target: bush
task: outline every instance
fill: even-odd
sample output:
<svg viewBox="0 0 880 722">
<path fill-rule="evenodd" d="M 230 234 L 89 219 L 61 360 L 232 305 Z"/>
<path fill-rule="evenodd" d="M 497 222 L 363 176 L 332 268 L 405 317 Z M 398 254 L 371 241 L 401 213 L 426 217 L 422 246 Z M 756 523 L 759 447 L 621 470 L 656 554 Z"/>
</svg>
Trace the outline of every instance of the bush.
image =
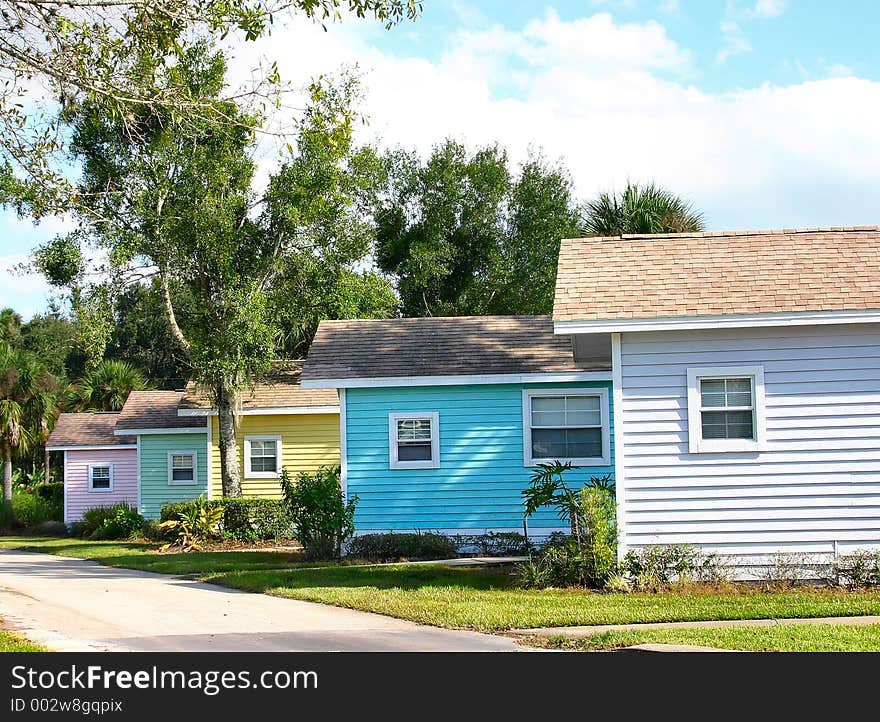
<svg viewBox="0 0 880 722">
<path fill-rule="evenodd" d="M 284 502 L 280 500 L 257 498 L 224 498 L 213 500 L 202 500 L 210 508 L 221 508 L 222 514 L 220 533 L 223 538 L 249 542 L 266 540 L 274 541 L 293 538 L 293 524 Z M 160 515 L 161 522 L 178 519 L 180 515 L 189 513 L 193 507 L 199 503 L 196 499 L 183 502 L 162 505 Z"/>
<path fill-rule="evenodd" d="M 50 520 L 39 524 L 34 530 L 35 533 L 41 536 L 51 536 L 64 537 L 68 535 L 68 530 L 66 524 L 60 521 Z"/>
<path fill-rule="evenodd" d="M 453 537 L 460 551 L 466 551 L 475 553 L 481 556 L 519 556 L 527 554 L 533 549 L 532 544 L 524 535 L 514 532 L 488 532 L 480 535 L 457 535 Z"/>
<path fill-rule="evenodd" d="M 223 516 L 223 510 L 220 506 L 211 504 L 201 496 L 197 500 L 187 505 L 185 509 L 178 514 L 177 518 L 167 520 L 160 523 L 159 528 L 173 540 L 161 548 L 164 550 L 177 545 L 184 551 L 201 551 L 203 542 L 220 537 L 221 524 Z"/>
<path fill-rule="evenodd" d="M 457 540 L 438 533 L 377 533 L 356 536 L 346 544 L 346 555 L 354 558 L 380 562 L 404 560 L 427 560 L 446 559 L 457 556 L 458 550 Z"/>
<path fill-rule="evenodd" d="M 13 524 L 29 529 L 32 529 L 47 521 L 61 521 L 63 514 L 63 500 L 60 506 L 56 501 L 44 498 L 30 490 L 20 490 L 13 495 L 12 508 Z"/>
<path fill-rule="evenodd" d="M 880 583 L 880 552 L 857 550 L 851 554 L 842 556 L 835 561 L 834 568 L 837 583 L 851 588 L 875 586 Z"/>
<path fill-rule="evenodd" d="M 164 529 L 162 529 L 158 520 L 153 519 L 149 520 L 145 520 L 139 531 L 140 535 L 145 539 L 149 541 L 163 541 L 166 537 L 166 533 Z"/>
<path fill-rule="evenodd" d="M 76 536 L 96 540 L 119 539 L 128 538 L 138 531 L 144 522 L 143 518 L 135 508 L 125 503 L 119 503 L 111 506 L 98 506 L 87 509 L 83 514 L 81 521 L 74 523 L 71 528 L 71 533 Z"/>
<path fill-rule="evenodd" d="M 306 556 L 313 559 L 334 559 L 340 557 L 342 544 L 354 534 L 354 517 L 357 500 L 355 495 L 346 503 L 340 481 L 340 467 L 332 467 L 322 467 L 313 474 L 303 472 L 298 475 L 296 482 L 292 481 L 286 469 L 283 469 L 280 480 L 285 504 L 294 525 L 296 537 L 304 549 Z"/>
<path fill-rule="evenodd" d="M 730 567 L 718 554 L 705 554 L 692 545 L 682 544 L 648 546 L 627 552 L 620 567 L 638 591 L 658 591 L 672 584 L 692 582 L 721 583 L 730 580 Z"/>
</svg>

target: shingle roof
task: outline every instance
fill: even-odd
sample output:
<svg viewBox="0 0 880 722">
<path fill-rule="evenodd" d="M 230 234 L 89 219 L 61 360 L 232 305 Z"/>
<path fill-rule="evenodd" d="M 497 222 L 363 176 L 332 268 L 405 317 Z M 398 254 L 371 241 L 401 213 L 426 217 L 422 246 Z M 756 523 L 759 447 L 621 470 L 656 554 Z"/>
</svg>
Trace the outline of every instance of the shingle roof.
<svg viewBox="0 0 880 722">
<path fill-rule="evenodd" d="M 300 386 L 300 378 L 302 371 L 302 362 L 281 362 L 275 364 L 264 381 L 255 385 L 253 389 L 244 389 L 241 406 L 244 409 L 259 408 L 339 406 L 339 398 L 335 389 L 305 389 Z M 199 409 L 211 409 L 212 403 L 205 391 L 191 381 L 186 388 L 180 408 Z"/>
<path fill-rule="evenodd" d="M 117 430 L 166 428 L 170 429 L 185 428 L 204 428 L 204 419 L 195 419 L 191 417 L 181 417 L 177 415 L 178 406 L 184 396 L 184 392 L 176 391 L 133 391 L 129 395 L 121 412 L 116 426 Z"/>
<path fill-rule="evenodd" d="M 578 371 L 596 367 L 574 363 L 570 337 L 554 335 L 550 316 L 489 316 L 484 317 L 440 317 L 370 320 L 321 321 L 310 349 L 303 376 L 310 382 L 325 379 L 544 373 Z"/>
<path fill-rule="evenodd" d="M 133 445 L 137 442 L 134 436 L 117 436 L 113 433 L 120 413 L 100 412 L 98 413 L 61 413 L 48 439 L 47 446 L 51 447 Z"/>
<path fill-rule="evenodd" d="M 561 243 L 554 309 L 554 321 L 596 320 L 809 311 L 834 311 L 880 309 L 880 229 L 864 227 L 770 231 L 748 231 L 568 239 Z"/>
</svg>

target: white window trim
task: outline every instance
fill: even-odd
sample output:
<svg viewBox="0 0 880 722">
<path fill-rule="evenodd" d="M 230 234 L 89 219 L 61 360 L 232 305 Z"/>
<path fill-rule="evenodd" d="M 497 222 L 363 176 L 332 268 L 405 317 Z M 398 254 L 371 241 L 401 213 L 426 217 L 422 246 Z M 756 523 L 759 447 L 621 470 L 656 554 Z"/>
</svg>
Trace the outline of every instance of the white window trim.
<svg viewBox="0 0 880 722">
<path fill-rule="evenodd" d="M 389 414 L 389 468 L 396 470 L 419 469 L 435 469 L 440 468 L 440 435 L 439 412 L 414 412 L 398 413 L 394 412 Z M 402 461 L 398 459 L 397 420 L 428 419 L 431 425 L 431 460 Z"/>
<path fill-rule="evenodd" d="M 761 451 L 764 447 L 766 436 L 764 370 L 762 366 L 718 366 L 718 367 L 687 368 L 688 402 L 688 432 L 690 453 L 728 453 Z M 755 439 L 702 439 L 702 431 L 700 381 L 706 379 L 743 378 L 752 378 Z"/>
<path fill-rule="evenodd" d="M 531 468 L 540 463 L 568 462 L 576 466 L 611 466 L 609 395 L 608 388 L 557 388 L 555 389 L 524 389 L 522 393 L 523 419 L 523 467 Z M 603 455 L 599 457 L 549 458 L 532 457 L 532 450 L 531 399 L 537 397 L 557 397 L 559 396 L 597 396 L 600 400 L 600 411 L 602 430 L 602 441 Z"/>
<path fill-rule="evenodd" d="M 247 435 L 244 439 L 244 478 L 248 479 L 272 479 L 279 478 L 281 474 L 282 462 L 282 436 L 270 434 L 266 435 Z M 276 441 L 276 471 L 272 472 L 251 472 L 251 441 Z"/>
<path fill-rule="evenodd" d="M 106 493 L 114 491 L 114 464 L 109 462 L 107 463 L 97 463 L 88 465 L 88 489 L 90 493 Z M 93 483 L 93 470 L 96 468 L 104 468 L 109 467 L 109 481 L 110 483 L 108 488 L 94 488 Z"/>
<path fill-rule="evenodd" d="M 198 484 L 198 452 L 194 450 L 167 451 L 167 464 L 168 486 L 193 486 Z M 193 464 L 193 480 L 189 481 L 173 479 L 173 456 L 191 455 Z"/>
</svg>

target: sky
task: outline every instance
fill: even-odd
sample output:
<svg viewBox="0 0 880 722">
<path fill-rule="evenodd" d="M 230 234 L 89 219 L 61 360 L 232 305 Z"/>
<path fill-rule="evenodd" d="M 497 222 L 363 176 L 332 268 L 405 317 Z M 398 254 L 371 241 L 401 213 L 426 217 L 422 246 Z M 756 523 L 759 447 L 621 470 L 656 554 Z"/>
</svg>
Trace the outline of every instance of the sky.
<svg viewBox="0 0 880 722">
<path fill-rule="evenodd" d="M 554 2 L 426 0 L 421 18 L 387 30 L 374 21 L 347 18 L 326 28 L 300 19 L 279 23 L 267 40 L 233 45 L 233 72 L 245 77 L 261 58 L 275 59 L 284 78 L 297 83 L 354 63 L 365 76 L 367 124 L 359 131 L 362 141 L 418 148 L 422 153 L 449 136 L 472 146 L 500 142 L 517 164 L 532 150 L 568 166 L 581 199 L 635 181 L 655 181 L 690 200 L 704 215 L 709 230 L 877 225 L 880 190 L 880 53 L 874 30 L 880 25 L 880 4 L 869 0 L 562 0 Z M 48 289 L 39 277 L 11 273 L 33 248 L 65 228 L 64 220 L 50 219 L 39 226 L 0 211 L 0 307 L 13 306 L 27 318 L 46 307 Z"/>
</svg>

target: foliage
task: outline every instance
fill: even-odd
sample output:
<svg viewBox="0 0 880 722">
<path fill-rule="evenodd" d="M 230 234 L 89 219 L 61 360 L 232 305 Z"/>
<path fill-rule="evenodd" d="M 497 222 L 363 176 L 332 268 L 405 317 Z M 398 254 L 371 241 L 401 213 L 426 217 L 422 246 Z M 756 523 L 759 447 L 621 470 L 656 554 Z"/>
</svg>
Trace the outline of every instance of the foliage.
<svg viewBox="0 0 880 722">
<path fill-rule="evenodd" d="M 83 199 L 66 181 L 63 164 L 66 138 L 55 117 L 43 103 L 32 103 L 32 88 L 47 88 L 62 105 L 100 103 L 106 116 L 122 121 L 124 132 L 135 136 L 139 129 L 135 117 L 145 109 L 181 125 L 223 121 L 226 127 L 233 127 L 236 121 L 174 79 L 175 61 L 193 37 L 226 38 L 229 33 L 249 42 L 268 34 L 276 17 L 300 16 L 326 22 L 341 19 L 343 8 L 360 17 L 371 16 L 388 27 L 404 19 L 415 19 L 421 10 L 418 0 L 230 0 L 224 3 L 199 0 L 169 0 L 165 2 L 97 2 L 78 0 L 48 4 L 40 0 L 0 1 L 0 145 L 0 203 L 10 203 L 37 216 L 81 207 Z M 227 91 L 227 95 L 265 106 L 281 102 L 282 85 L 274 62 L 250 83 Z M 136 87 L 127 82 L 127 71 L 143 63 L 153 71 L 150 80 Z"/>
<path fill-rule="evenodd" d="M 148 388 L 147 381 L 142 373 L 127 362 L 114 360 L 105 360 L 89 371 L 67 390 L 65 402 L 67 410 L 81 412 L 92 411 L 119 411 L 132 391 L 140 391 Z"/>
<path fill-rule="evenodd" d="M 48 520 L 37 525 L 33 530 L 34 533 L 39 536 L 65 537 L 69 534 L 67 525 L 63 521 L 57 520 Z"/>
<path fill-rule="evenodd" d="M 510 168 L 506 152 L 497 145 L 482 147 L 469 155 L 461 143 L 450 140 L 436 146 L 424 162 L 417 153 L 397 149 L 382 158 L 386 182 L 376 210 L 378 264 L 383 271 L 397 276 L 403 316 L 506 314 L 541 314 L 551 312 L 560 239 L 579 234 L 579 216 L 572 199 L 572 182 L 564 167 L 550 165 L 539 155 L 531 155 L 516 175 Z"/>
<path fill-rule="evenodd" d="M 57 499 L 44 497 L 32 490 L 21 490 L 14 494 L 12 501 L 12 515 L 14 524 L 27 529 L 33 529 L 48 521 L 61 521 L 63 514 L 63 500 L 60 504 Z"/>
<path fill-rule="evenodd" d="M 457 535 L 453 537 L 460 552 L 475 553 L 480 556 L 517 556 L 530 553 L 533 549 L 532 543 L 523 535 L 515 532 L 498 532 L 490 531 L 479 535 Z"/>
<path fill-rule="evenodd" d="M 106 540 L 129 539 L 137 535 L 141 530 L 145 522 L 144 518 L 136 509 L 125 504 L 119 504 L 112 507 L 111 514 L 104 518 L 102 526 L 93 533 L 90 538 Z"/>
<path fill-rule="evenodd" d="M 223 513 L 221 508 L 209 505 L 201 495 L 195 502 L 176 515 L 178 517 L 161 522 L 159 527 L 173 540 L 163 546 L 163 551 L 175 546 L 180 547 L 184 552 L 201 551 L 203 543 L 209 540 L 219 538 Z"/>
<path fill-rule="evenodd" d="M 57 386 L 54 377 L 41 367 L 37 358 L 29 352 L 15 348 L 5 343 L 0 343 L 0 453 L 3 463 L 3 480 L 4 502 L 7 506 L 12 499 L 12 455 L 20 455 L 42 444 L 48 436 L 55 418 Z"/>
<path fill-rule="evenodd" d="M 720 555 L 713 553 L 705 553 L 696 547 L 686 544 L 674 544 L 670 545 L 652 545 L 629 551 L 622 560 L 621 569 L 637 591 L 662 591 L 670 585 L 693 582 L 710 583 L 721 583 L 729 581 L 731 571 L 727 563 Z"/>
<path fill-rule="evenodd" d="M 455 540 L 443 534 L 426 532 L 416 533 L 380 533 L 359 535 L 352 538 L 346 545 L 346 556 L 353 558 L 381 562 L 390 562 L 404 560 L 433 560 L 455 558 L 458 553 L 458 545 Z"/>
<path fill-rule="evenodd" d="M 587 203 L 584 210 L 584 224 L 587 234 L 606 236 L 629 234 L 648 234 L 702 231 L 704 227 L 702 215 L 692 209 L 691 204 L 671 192 L 652 183 L 644 185 L 629 183 L 621 193 L 605 192 Z"/>
<path fill-rule="evenodd" d="M 286 469 L 282 471 L 280 482 L 284 500 L 293 522 L 297 539 L 303 547 L 307 557 L 314 559 L 337 559 L 341 554 L 341 547 L 354 534 L 354 516 L 358 496 L 353 496 L 346 501 L 340 482 L 340 467 L 332 467 L 322 467 L 313 474 L 301 472 L 294 483 Z"/>
<path fill-rule="evenodd" d="M 778 552 L 771 555 L 766 564 L 761 565 L 759 569 L 759 578 L 769 586 L 796 586 L 810 580 L 814 580 L 817 576 L 817 563 L 808 553 L 790 552 Z"/>
<path fill-rule="evenodd" d="M 207 500 L 203 502 L 207 507 L 222 509 L 222 518 L 220 531 L 222 538 L 242 541 L 256 541 L 290 539 L 293 534 L 292 521 L 285 505 L 281 500 L 243 497 L 244 498 L 226 498 Z M 161 511 L 161 522 L 177 518 L 183 513 L 189 513 L 192 507 L 203 503 L 196 500 L 173 503 L 163 505 Z"/>
</svg>

